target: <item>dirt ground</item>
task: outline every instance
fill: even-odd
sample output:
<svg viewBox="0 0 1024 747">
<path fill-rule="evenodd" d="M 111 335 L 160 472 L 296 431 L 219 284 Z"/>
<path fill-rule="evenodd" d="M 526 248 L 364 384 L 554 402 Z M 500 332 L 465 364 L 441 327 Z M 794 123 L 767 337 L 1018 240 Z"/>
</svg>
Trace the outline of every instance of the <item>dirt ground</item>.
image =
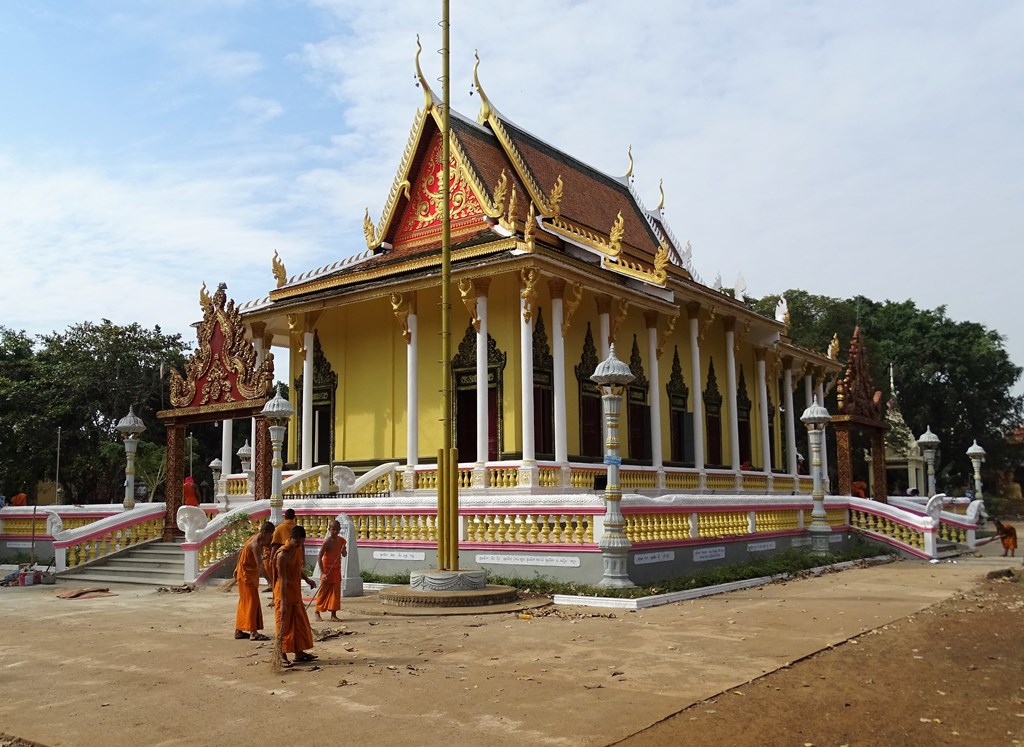
<svg viewBox="0 0 1024 747">
<path fill-rule="evenodd" d="M 0 745 L 251 745 L 277 741 L 291 722 L 302 739 L 381 745 L 728 745 L 871 745 L 1020 744 L 1024 739 L 1024 584 L 1016 580 L 985 580 L 986 573 L 1021 564 L 988 557 L 934 565 L 913 561 L 845 571 L 634 612 L 560 607 L 443 617 L 388 615 L 373 595 L 346 601 L 343 624 L 314 623 L 314 630 L 342 633 L 316 645 L 319 662 L 280 673 L 272 672 L 270 645 L 232 639 L 235 596 L 210 589 L 178 595 L 124 586 L 111 589 L 117 596 L 80 600 L 57 600 L 55 587 L 0 589 L 0 733 Z"/>
</svg>

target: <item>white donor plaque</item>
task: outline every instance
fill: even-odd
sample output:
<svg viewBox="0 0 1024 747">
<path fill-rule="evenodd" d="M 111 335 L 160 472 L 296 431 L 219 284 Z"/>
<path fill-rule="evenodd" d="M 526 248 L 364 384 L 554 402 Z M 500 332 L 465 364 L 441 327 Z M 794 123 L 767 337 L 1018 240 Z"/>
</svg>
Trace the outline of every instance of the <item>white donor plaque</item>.
<svg viewBox="0 0 1024 747">
<path fill-rule="evenodd" d="M 634 563 L 638 565 L 673 561 L 675 557 L 674 551 L 669 550 L 665 551 L 659 551 L 655 552 L 639 553 L 633 556 Z"/>
<path fill-rule="evenodd" d="M 763 542 L 747 543 L 747 552 L 759 552 L 775 550 L 776 548 L 776 541 L 761 541 Z"/>
<path fill-rule="evenodd" d="M 832 543 L 839 543 L 843 541 L 844 537 L 840 534 L 834 534 L 830 536 L 829 541 Z"/>
<path fill-rule="evenodd" d="M 699 548 L 694 550 L 693 559 L 696 562 L 701 562 L 713 560 L 724 559 L 726 554 L 724 545 L 719 547 Z"/>
<path fill-rule="evenodd" d="M 507 554 L 478 554 L 475 561 L 479 564 L 502 565 L 550 566 L 563 567 L 580 567 L 580 557 L 572 556 L 517 555 Z"/>
<path fill-rule="evenodd" d="M 377 560 L 391 560 L 414 561 L 421 561 L 425 559 L 425 552 L 409 551 L 398 551 L 376 550 L 372 552 L 372 557 Z"/>
<path fill-rule="evenodd" d="M 791 546 L 793 547 L 810 546 L 812 543 L 810 537 L 795 537 L 791 542 Z"/>
</svg>

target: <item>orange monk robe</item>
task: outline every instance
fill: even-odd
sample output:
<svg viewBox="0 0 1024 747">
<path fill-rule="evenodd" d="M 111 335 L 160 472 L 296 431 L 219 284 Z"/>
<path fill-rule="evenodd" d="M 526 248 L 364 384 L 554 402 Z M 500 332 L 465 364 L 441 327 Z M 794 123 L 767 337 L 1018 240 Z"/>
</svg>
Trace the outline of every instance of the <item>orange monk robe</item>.
<svg viewBox="0 0 1024 747">
<path fill-rule="evenodd" d="M 282 523 L 275 528 L 271 541 L 271 545 L 282 546 L 286 544 L 291 535 L 292 530 L 295 525 L 295 519 L 284 519 Z"/>
<path fill-rule="evenodd" d="M 200 504 L 197 487 L 192 478 L 187 478 L 183 486 L 183 504 L 189 506 L 199 506 Z"/>
<path fill-rule="evenodd" d="M 10 506 L 26 506 L 27 502 L 27 497 L 24 492 L 20 492 L 12 497 L 10 501 Z"/>
<path fill-rule="evenodd" d="M 236 615 L 235 629 L 241 631 L 257 631 L 263 628 L 263 616 L 259 594 L 260 564 L 257 555 L 257 540 L 260 535 L 255 535 L 245 543 L 240 553 L 236 573 L 238 584 L 239 597 Z"/>
<path fill-rule="evenodd" d="M 288 572 L 286 577 L 284 571 L 279 571 L 275 587 L 275 608 L 277 633 L 280 637 L 282 653 L 299 654 L 313 647 L 314 643 L 310 622 L 303 603 L 301 587 L 304 562 L 304 554 L 301 549 L 297 548 L 289 552 L 280 549 L 275 556 L 275 563 L 280 561 Z"/>
<path fill-rule="evenodd" d="M 1005 551 L 1014 551 L 1017 547 L 1017 537 L 1016 528 L 1010 525 L 1004 524 L 998 536 L 1000 537 Z"/>
<path fill-rule="evenodd" d="M 316 597 L 315 606 L 316 612 L 321 613 L 326 611 L 333 612 L 340 610 L 341 601 L 342 559 L 342 552 L 346 544 L 344 540 L 339 538 L 332 548 L 328 547 L 324 550 L 322 563 L 325 570 L 320 579 L 320 586 Z"/>
</svg>

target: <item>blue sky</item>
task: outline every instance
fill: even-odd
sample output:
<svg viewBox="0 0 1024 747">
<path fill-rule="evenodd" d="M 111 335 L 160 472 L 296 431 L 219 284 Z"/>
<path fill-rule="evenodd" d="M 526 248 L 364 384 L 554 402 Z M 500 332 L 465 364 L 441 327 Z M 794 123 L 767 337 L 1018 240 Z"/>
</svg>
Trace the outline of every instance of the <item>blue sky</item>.
<svg viewBox="0 0 1024 747">
<path fill-rule="evenodd" d="M 692 241 L 694 267 L 709 285 L 719 273 L 728 286 L 742 273 L 751 296 L 797 287 L 829 295 L 915 300 L 923 308 L 946 304 L 951 317 L 979 321 L 1006 334 L 1011 358 L 1024 364 L 1024 315 L 1019 313 L 1017 259 L 1024 230 L 1024 54 L 1024 4 L 1017 2 L 654 2 L 525 0 L 506 7 L 452 0 L 452 101 L 460 111 L 475 116 L 479 99 L 470 96 L 474 47 L 480 49 L 483 87 L 500 111 L 520 125 L 609 174 L 625 173 L 627 145 L 634 145 L 636 189 L 651 207 L 658 202 L 658 179 L 665 178 L 666 216 L 678 238 Z M 261 297 L 272 287 L 271 256 L 279 250 L 291 275 L 362 251 L 363 208 L 378 217 L 422 95 L 413 82 L 415 34 L 424 36 L 423 65 L 432 83 L 440 71 L 440 3 L 304 0 L 8 0 L 0 4 L 0 258 L 0 323 L 38 334 L 85 320 L 137 321 L 190 335 L 200 286 L 225 281 L 238 302 Z"/>
</svg>

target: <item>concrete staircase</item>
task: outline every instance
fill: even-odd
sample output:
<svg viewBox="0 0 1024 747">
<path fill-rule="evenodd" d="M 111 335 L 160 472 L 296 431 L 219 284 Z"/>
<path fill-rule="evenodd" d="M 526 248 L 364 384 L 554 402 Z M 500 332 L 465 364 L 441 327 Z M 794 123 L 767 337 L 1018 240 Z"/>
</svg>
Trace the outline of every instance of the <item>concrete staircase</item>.
<svg viewBox="0 0 1024 747">
<path fill-rule="evenodd" d="M 966 545 L 962 546 L 946 540 L 937 540 L 936 545 L 936 556 L 941 560 L 959 556 L 961 553 L 970 552 Z"/>
<path fill-rule="evenodd" d="M 92 584 L 134 584 L 158 586 L 180 586 L 184 581 L 184 552 L 181 547 L 181 540 L 172 542 L 154 541 L 133 548 L 109 558 L 97 561 L 84 567 L 72 569 L 61 574 L 59 578 L 76 583 L 80 581 Z"/>
</svg>

